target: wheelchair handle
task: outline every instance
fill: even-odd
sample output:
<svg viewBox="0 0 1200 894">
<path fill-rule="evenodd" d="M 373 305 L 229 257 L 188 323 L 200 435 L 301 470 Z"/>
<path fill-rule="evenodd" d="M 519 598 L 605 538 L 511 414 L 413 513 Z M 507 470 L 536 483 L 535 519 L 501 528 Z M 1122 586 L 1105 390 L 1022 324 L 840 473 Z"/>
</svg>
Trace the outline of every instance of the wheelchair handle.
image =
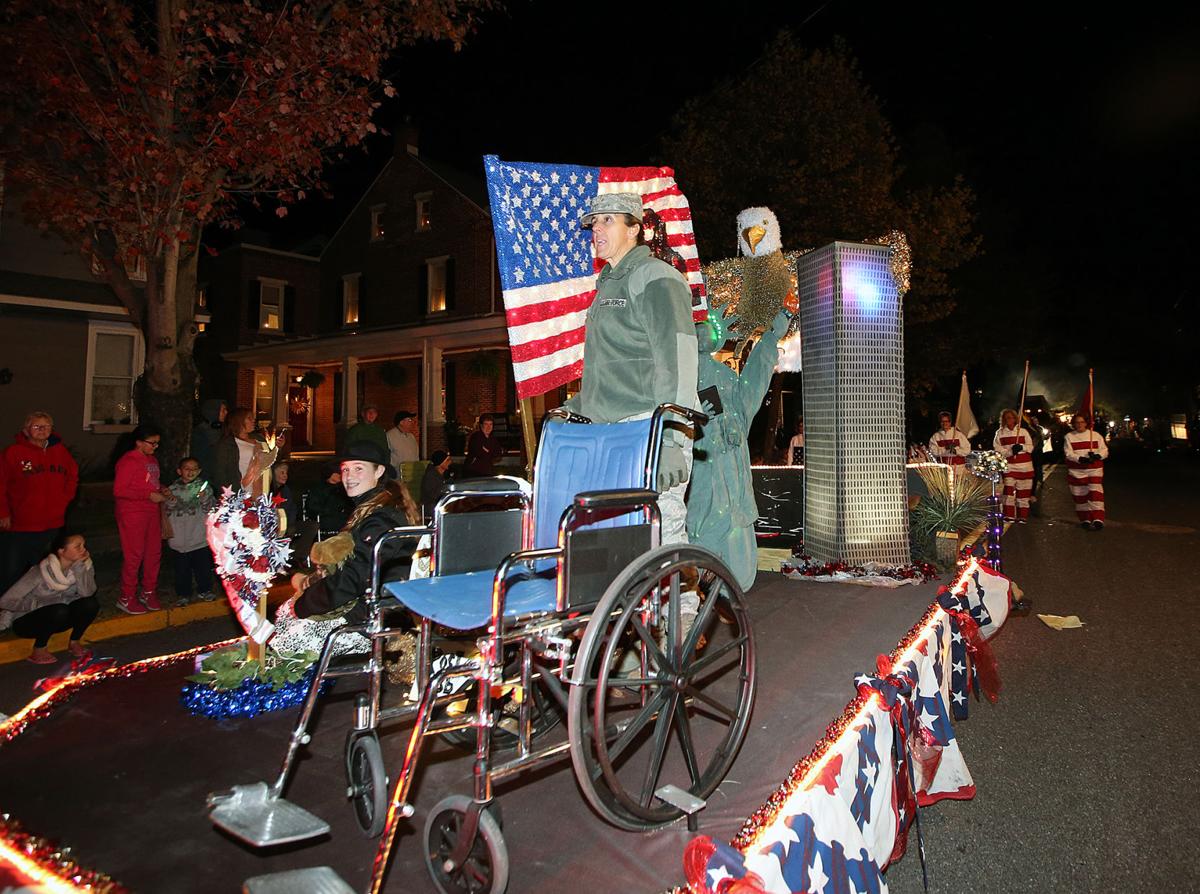
<svg viewBox="0 0 1200 894">
<path fill-rule="evenodd" d="M 665 412 L 671 412 L 684 417 L 690 422 L 697 425 L 704 425 L 709 421 L 709 417 L 704 413 L 698 410 L 692 409 L 673 403 L 664 403 L 659 405 L 656 414 L 662 414 Z"/>
<path fill-rule="evenodd" d="M 460 482 L 453 482 L 447 485 L 445 493 L 450 494 L 465 493 L 480 493 L 499 496 L 511 494 L 522 494 L 527 495 L 531 492 L 529 484 L 523 480 L 512 476 L 493 476 L 485 478 L 473 479 Z"/>
<path fill-rule="evenodd" d="M 576 495 L 575 504 L 579 509 L 589 510 L 643 506 L 648 503 L 657 501 L 659 495 L 656 491 L 641 489 L 624 489 L 622 490 L 613 490 L 582 492 Z"/>
<path fill-rule="evenodd" d="M 593 421 L 590 418 L 580 415 L 560 406 L 546 412 L 543 419 L 560 418 L 567 422 L 589 424 Z"/>
</svg>

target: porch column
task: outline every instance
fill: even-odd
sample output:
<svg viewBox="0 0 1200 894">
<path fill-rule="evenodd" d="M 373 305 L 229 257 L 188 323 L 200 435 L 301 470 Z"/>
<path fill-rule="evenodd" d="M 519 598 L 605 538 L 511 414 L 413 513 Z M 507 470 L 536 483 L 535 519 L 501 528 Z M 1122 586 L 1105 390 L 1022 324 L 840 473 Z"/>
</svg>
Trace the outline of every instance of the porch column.
<svg viewBox="0 0 1200 894">
<path fill-rule="evenodd" d="M 274 422 L 277 429 L 282 425 L 286 425 L 289 421 L 288 395 L 289 389 L 289 367 L 285 365 L 277 365 L 275 369 L 274 382 Z M 290 435 L 287 440 L 290 444 Z"/>
<path fill-rule="evenodd" d="M 358 411 L 358 402 L 357 381 L 358 365 L 356 357 L 344 357 L 342 368 L 342 416 L 341 424 L 344 428 L 352 425 L 357 421 Z"/>
<path fill-rule="evenodd" d="M 441 425 L 445 422 L 442 400 L 443 380 L 443 349 L 427 337 L 423 340 L 422 355 L 422 374 L 423 388 L 420 427 L 421 448 L 423 452 L 427 451 L 429 442 L 428 431 L 430 424 Z"/>
</svg>

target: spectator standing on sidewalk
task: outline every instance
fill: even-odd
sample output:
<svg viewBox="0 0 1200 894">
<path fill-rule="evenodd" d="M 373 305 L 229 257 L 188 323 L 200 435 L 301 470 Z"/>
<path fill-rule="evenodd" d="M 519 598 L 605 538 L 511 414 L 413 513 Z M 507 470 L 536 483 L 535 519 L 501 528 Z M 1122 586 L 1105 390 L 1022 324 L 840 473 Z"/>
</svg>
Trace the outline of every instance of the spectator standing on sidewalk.
<svg viewBox="0 0 1200 894">
<path fill-rule="evenodd" d="M 60 437 L 53 431 L 53 419 L 48 412 L 35 411 L 28 414 L 21 430 L 0 457 L 0 529 L 3 533 L 0 543 L 0 592 L 8 588 L 46 553 L 62 528 L 67 507 L 77 494 L 78 466 Z"/>
<path fill-rule="evenodd" d="M 203 402 L 201 406 L 202 421 L 193 425 L 190 453 L 200 465 L 201 473 L 204 478 L 212 478 L 215 473 L 215 448 L 222 435 L 224 424 L 228 414 L 228 406 L 224 400 L 212 399 Z"/>
<path fill-rule="evenodd" d="M 495 464 L 503 455 L 503 447 L 499 439 L 493 435 L 494 421 L 490 414 L 484 414 L 479 417 L 477 429 L 471 434 L 468 440 L 463 470 L 464 477 L 493 477 Z"/>
<path fill-rule="evenodd" d="M 419 461 L 419 448 L 417 436 L 417 418 L 413 413 L 401 410 L 394 414 L 394 427 L 386 432 L 386 437 L 391 463 L 398 471 L 406 463 L 411 463 Z"/>
<path fill-rule="evenodd" d="M 27 661 L 36 664 L 53 664 L 56 659 L 48 648 L 50 638 L 56 633 L 71 629 L 68 649 L 73 657 L 82 658 L 90 654 L 82 644 L 83 634 L 98 614 L 99 604 L 95 596 L 96 588 L 94 569 L 83 535 L 67 534 L 56 538 L 51 553 L 27 572 L 0 597 L 0 631 L 11 626 L 16 637 L 34 639 L 34 648 Z"/>
<path fill-rule="evenodd" d="M 386 432 L 376 424 L 379 414 L 377 406 L 369 404 L 362 408 L 359 422 L 349 428 L 346 433 L 345 440 L 345 450 L 349 451 L 354 444 L 363 442 L 370 443 L 382 450 L 387 455 L 390 449 Z"/>
<path fill-rule="evenodd" d="M 185 605 L 192 600 L 193 592 L 200 601 L 213 601 L 213 557 L 207 544 L 206 520 L 208 512 L 216 502 L 211 485 L 201 476 L 201 465 L 195 457 L 187 457 L 181 461 L 177 470 L 178 478 L 169 488 L 170 496 L 164 510 L 169 527 L 168 544 L 171 549 L 174 569 L 175 589 L 179 605 Z M 195 580 L 195 592 L 193 588 L 193 576 Z"/>
<path fill-rule="evenodd" d="M 135 446 L 117 461 L 114 485 L 115 510 L 123 556 L 120 597 L 116 606 L 126 613 L 136 615 L 161 609 L 156 590 L 161 557 L 162 535 L 162 519 L 160 505 L 168 499 L 171 491 L 161 485 L 159 465 L 154 455 L 161 441 L 161 433 L 154 425 L 142 424 L 134 432 Z M 138 584 L 139 569 L 141 573 L 141 586 L 139 591 Z"/>
</svg>

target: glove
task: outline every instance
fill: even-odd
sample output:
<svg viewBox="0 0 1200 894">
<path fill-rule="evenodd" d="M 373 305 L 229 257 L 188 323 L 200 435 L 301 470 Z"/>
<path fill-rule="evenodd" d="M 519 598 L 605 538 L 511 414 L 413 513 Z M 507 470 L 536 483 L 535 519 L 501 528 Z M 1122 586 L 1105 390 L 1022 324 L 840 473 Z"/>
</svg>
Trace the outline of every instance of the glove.
<svg viewBox="0 0 1200 894">
<path fill-rule="evenodd" d="M 1024 448 L 1022 444 L 1014 444 L 1011 449 L 1012 454 L 1015 455 L 1023 452 Z"/>
<path fill-rule="evenodd" d="M 675 486 L 685 483 L 688 479 L 688 473 L 685 456 L 681 447 L 671 444 L 664 444 L 660 455 L 657 478 L 659 492 L 664 492 Z"/>
<path fill-rule="evenodd" d="M 1099 454 L 1094 452 L 1090 452 L 1087 456 L 1087 461 L 1090 463 L 1095 463 L 1099 462 L 1101 458 Z"/>
</svg>

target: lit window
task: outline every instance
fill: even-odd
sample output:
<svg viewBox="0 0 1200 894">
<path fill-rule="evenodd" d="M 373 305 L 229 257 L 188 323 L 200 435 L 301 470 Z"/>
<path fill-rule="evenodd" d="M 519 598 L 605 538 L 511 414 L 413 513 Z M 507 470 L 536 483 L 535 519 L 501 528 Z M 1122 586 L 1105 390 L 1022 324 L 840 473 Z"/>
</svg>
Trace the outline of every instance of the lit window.
<svg viewBox="0 0 1200 894">
<path fill-rule="evenodd" d="M 270 422 L 272 418 L 274 390 L 274 370 L 270 368 L 254 370 L 255 381 L 254 396 L 254 410 L 256 422 Z"/>
<path fill-rule="evenodd" d="M 342 283 L 343 326 L 353 326 L 359 324 L 360 273 L 343 276 Z"/>
<path fill-rule="evenodd" d="M 427 291 L 427 312 L 432 314 L 445 311 L 447 307 L 447 264 L 448 258 L 443 257 L 426 261 L 428 286 Z"/>
<path fill-rule="evenodd" d="M 131 425 L 137 423 L 133 403 L 133 386 L 144 362 L 142 335 L 135 327 L 118 324 L 92 323 L 89 327 L 84 420 L 85 427 L 100 424 Z"/>
<path fill-rule="evenodd" d="M 423 193 L 415 196 L 416 228 L 417 231 L 425 231 L 431 229 L 431 213 L 432 193 Z"/>
<path fill-rule="evenodd" d="M 261 280 L 260 287 L 259 327 L 263 331 L 280 331 L 282 327 L 282 308 L 284 289 L 284 283 L 276 281 Z"/>
<path fill-rule="evenodd" d="M 199 308 L 207 308 L 207 287 L 200 287 L 197 291 L 196 303 Z"/>
<path fill-rule="evenodd" d="M 384 214 L 386 209 L 385 205 L 371 207 L 370 237 L 372 241 L 380 241 L 385 237 Z"/>
</svg>

